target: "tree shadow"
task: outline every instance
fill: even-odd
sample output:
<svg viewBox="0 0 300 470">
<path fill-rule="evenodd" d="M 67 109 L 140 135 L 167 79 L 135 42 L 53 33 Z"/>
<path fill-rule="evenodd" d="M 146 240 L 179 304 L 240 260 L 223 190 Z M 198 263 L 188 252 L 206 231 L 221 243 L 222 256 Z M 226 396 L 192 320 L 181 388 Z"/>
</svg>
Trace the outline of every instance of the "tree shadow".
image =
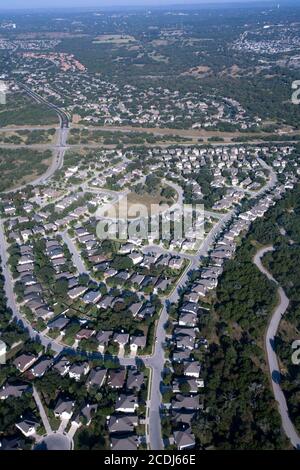
<svg viewBox="0 0 300 470">
<path fill-rule="evenodd" d="M 281 380 L 281 375 L 279 371 L 275 370 L 273 370 L 272 373 L 272 379 L 274 383 L 279 384 L 280 384 Z"/>
</svg>

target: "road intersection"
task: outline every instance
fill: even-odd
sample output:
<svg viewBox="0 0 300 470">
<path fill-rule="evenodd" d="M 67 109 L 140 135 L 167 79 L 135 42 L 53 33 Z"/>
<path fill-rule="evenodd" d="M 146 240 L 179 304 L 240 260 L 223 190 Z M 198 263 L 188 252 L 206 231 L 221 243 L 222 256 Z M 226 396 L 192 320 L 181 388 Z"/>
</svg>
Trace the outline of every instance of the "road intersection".
<svg viewBox="0 0 300 470">
<path fill-rule="evenodd" d="M 146 356 L 139 356 L 135 358 L 119 357 L 120 364 L 124 366 L 134 365 L 137 359 L 142 360 L 147 368 L 151 368 L 151 378 L 149 386 L 149 394 L 147 404 L 147 443 L 152 450 L 162 450 L 164 446 L 162 437 L 160 417 L 162 400 L 160 386 L 165 363 L 165 351 L 166 333 L 165 326 L 168 320 L 168 308 L 170 304 L 178 302 L 182 291 L 189 279 L 190 272 L 199 269 L 203 258 L 207 257 L 215 242 L 236 214 L 236 208 L 224 214 L 211 212 L 206 212 L 209 216 L 214 217 L 217 221 L 202 241 L 196 254 L 192 255 L 186 254 L 178 255 L 187 259 L 189 263 L 171 293 L 164 299 L 161 313 L 156 326 L 155 341 L 153 354 Z M 11 308 L 13 315 L 27 330 L 31 338 L 39 341 L 45 348 L 49 347 L 57 354 L 61 353 L 67 348 L 58 341 L 50 338 L 45 334 L 36 331 L 21 313 L 15 299 L 12 276 L 8 264 L 8 246 L 5 235 L 3 220 L 0 219 L 0 253 L 3 273 L 5 280 L 5 291 L 7 298 L 7 305 Z M 58 113 L 60 120 L 60 127 L 53 161 L 46 173 L 29 184 L 34 185 L 39 185 L 49 180 L 58 169 L 62 168 L 65 153 L 68 148 L 67 143 L 69 128 L 68 116 L 58 108 L 48 103 L 36 94 L 25 88 L 25 89 L 34 99 L 47 104 Z M 87 272 L 82 259 L 78 253 L 75 245 L 66 232 L 61 234 L 71 251 L 75 265 L 80 273 Z M 262 167 L 270 172 L 270 181 L 265 186 L 251 197 L 261 196 L 276 184 L 277 178 L 273 170 L 263 160 L 257 159 Z M 183 205 L 183 191 L 174 182 L 172 185 L 179 195 L 179 202 Z M 154 250 L 154 246 L 147 246 L 145 250 Z"/>
</svg>

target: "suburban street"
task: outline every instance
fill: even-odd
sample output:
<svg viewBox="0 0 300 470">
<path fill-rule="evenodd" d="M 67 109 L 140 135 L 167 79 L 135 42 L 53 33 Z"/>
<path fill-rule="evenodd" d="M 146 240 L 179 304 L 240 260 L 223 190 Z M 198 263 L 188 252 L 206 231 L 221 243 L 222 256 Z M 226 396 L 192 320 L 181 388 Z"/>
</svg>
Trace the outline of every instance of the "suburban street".
<svg viewBox="0 0 300 470">
<path fill-rule="evenodd" d="M 254 263 L 261 272 L 271 281 L 277 284 L 278 286 L 279 303 L 275 309 L 272 316 L 267 329 L 265 340 L 266 349 L 267 353 L 267 357 L 274 396 L 277 403 L 282 422 L 282 426 L 286 435 L 296 449 L 300 449 L 300 438 L 289 416 L 287 403 L 283 392 L 280 386 L 280 370 L 277 356 L 274 348 L 274 344 L 276 336 L 282 316 L 284 315 L 289 305 L 289 300 L 281 286 L 277 282 L 269 272 L 262 264 L 262 260 L 265 254 L 274 251 L 274 247 L 270 246 L 258 251 L 254 258 Z"/>
<path fill-rule="evenodd" d="M 45 348 L 50 347 L 54 352 L 59 353 L 63 351 L 64 347 L 58 343 L 54 341 L 42 334 L 33 329 L 31 325 L 24 317 L 20 312 L 16 302 L 13 287 L 13 282 L 11 274 L 8 263 L 8 244 L 7 244 L 4 232 L 4 228 L 2 219 L 0 219 L 0 253 L 2 270 L 5 281 L 4 287 L 7 300 L 7 306 L 12 310 L 13 316 L 16 320 L 20 322 L 28 332 L 28 333 L 33 340 L 37 340 L 38 339 Z"/>
<path fill-rule="evenodd" d="M 33 397 L 36 403 L 37 407 L 39 411 L 40 416 L 42 420 L 43 425 L 47 434 L 50 434 L 52 431 L 48 418 L 41 400 L 39 394 L 34 386 L 33 387 Z"/>
<path fill-rule="evenodd" d="M 216 238 L 231 218 L 234 212 L 230 212 L 221 218 L 204 240 L 197 254 L 193 256 L 190 262 L 171 294 L 165 299 L 163 308 L 157 324 L 154 354 L 149 357 L 143 358 L 145 365 L 151 368 L 152 372 L 152 378 L 148 408 L 149 408 L 149 441 L 151 450 L 162 450 L 164 447 L 162 438 L 160 418 L 161 404 L 161 399 L 160 385 L 164 368 L 165 358 L 164 346 L 166 338 L 166 332 L 164 326 L 168 319 L 168 308 L 169 304 L 178 302 L 182 290 L 185 286 L 189 278 L 189 273 L 198 268 L 202 257 L 206 256 Z"/>
<path fill-rule="evenodd" d="M 161 378 L 164 367 L 165 358 L 163 345 L 164 345 L 166 337 L 164 326 L 168 319 L 168 314 L 167 307 L 170 303 L 174 303 L 178 302 L 182 288 L 185 286 L 189 278 L 189 272 L 199 268 L 202 258 L 206 257 L 210 250 L 215 240 L 234 216 L 235 209 L 221 216 L 218 222 L 204 239 L 197 254 L 192 257 L 189 264 L 175 288 L 168 298 L 165 301 L 164 305 L 157 327 L 155 350 L 153 356 L 148 358 L 144 359 L 145 364 L 152 369 L 152 379 L 149 408 L 149 424 L 150 434 L 149 439 L 151 450 L 160 450 L 164 448 L 161 434 L 160 415 L 161 399 L 160 386 Z M 277 179 L 276 175 L 268 165 L 261 161 L 262 166 L 269 170 L 271 176 L 266 186 L 260 191 L 260 195 L 264 193 L 274 185 Z"/>
<path fill-rule="evenodd" d="M 148 356 L 138 356 L 151 370 L 151 379 L 149 385 L 149 394 L 147 406 L 146 431 L 148 446 L 153 450 L 164 450 L 164 445 L 162 437 L 160 416 L 162 399 L 160 389 L 160 385 L 165 362 L 165 352 L 164 347 L 166 340 L 165 325 L 168 319 L 168 309 L 170 304 L 178 302 L 182 291 L 188 282 L 190 273 L 198 268 L 202 261 L 209 253 L 215 241 L 223 231 L 236 214 L 237 210 L 233 209 L 224 214 L 211 211 L 205 211 L 206 216 L 214 217 L 217 221 L 209 232 L 199 243 L 199 248 L 196 254 L 180 254 L 152 245 L 144 247 L 143 252 L 148 253 L 152 251 L 177 255 L 189 261 L 188 265 L 170 294 L 163 301 L 163 307 L 157 323 L 153 354 Z M 279 384 L 274 380 L 273 373 L 279 371 L 278 361 L 275 353 L 272 348 L 273 341 L 276 334 L 281 317 L 287 309 L 289 302 L 282 288 L 278 287 L 281 301 L 274 313 L 267 332 L 266 344 L 274 394 L 279 407 L 285 432 L 295 447 L 300 448 L 300 440 L 289 418 L 285 399 Z M 11 308 L 14 317 L 24 325 L 32 339 L 38 339 L 43 346 L 49 347 L 56 353 L 60 353 L 66 348 L 62 344 L 33 329 L 31 325 L 20 312 L 14 295 L 12 278 L 8 263 L 8 246 L 5 236 L 3 222 L 0 218 L 0 252 L 2 268 L 5 279 L 5 292 L 8 300 L 7 305 Z M 63 166 L 65 152 L 69 148 L 67 142 L 69 130 L 69 120 L 67 115 L 57 107 L 49 103 L 26 87 L 24 87 L 25 91 L 36 100 L 45 104 L 56 111 L 60 120 L 60 128 L 57 134 L 57 142 L 53 149 L 54 158 L 46 173 L 29 184 L 36 185 L 44 183 L 52 177 L 55 172 Z M 72 255 L 73 262 L 80 274 L 85 273 L 89 274 L 80 253 L 71 237 L 65 231 L 60 233 L 63 239 Z M 270 166 L 258 157 L 259 164 L 269 172 L 270 177 L 268 183 L 257 192 L 251 192 L 251 197 L 261 196 L 276 184 L 277 180 L 276 174 Z M 259 251 L 254 260 L 257 267 L 271 280 L 276 282 L 262 265 L 261 258 L 273 247 L 269 247 Z M 174 183 L 166 181 L 178 194 L 177 205 L 182 206 L 184 202 L 184 193 L 182 188 Z M 121 365 L 134 365 L 137 358 L 125 358 L 120 355 L 119 360 Z M 122 193 L 109 192 L 114 195 L 122 195 Z M 83 186 L 89 190 L 87 181 Z M 38 400 L 36 391 L 34 397 Z M 100 191 L 108 194 L 107 190 Z M 158 135 L 161 131 L 157 130 Z"/>
<path fill-rule="evenodd" d="M 153 356 L 141 357 L 147 367 L 151 368 L 152 372 L 152 380 L 150 384 L 150 389 L 148 407 L 149 426 L 147 426 L 149 433 L 147 436 L 147 441 L 151 450 L 161 450 L 164 448 L 161 431 L 160 415 L 161 405 L 161 399 L 160 384 L 165 361 L 164 345 L 166 337 L 166 334 L 164 326 L 168 319 L 168 306 L 172 303 L 176 303 L 179 299 L 182 290 L 188 281 L 190 272 L 198 268 L 202 258 L 206 256 L 211 248 L 215 240 L 220 234 L 234 215 L 235 211 L 233 210 L 222 216 L 202 242 L 197 254 L 193 256 L 187 256 L 189 263 L 176 286 L 169 296 L 165 299 L 162 311 L 157 324 L 156 339 Z M 45 346 L 49 346 L 57 353 L 64 351 L 64 346 L 55 340 L 52 340 L 45 335 L 34 330 L 19 311 L 15 299 L 13 291 L 13 285 L 7 262 L 7 243 L 5 239 L 3 223 L 1 220 L 0 227 L 0 234 L 1 256 L 3 273 L 5 277 L 5 288 L 7 297 L 9 300 L 8 305 L 11 307 L 15 317 L 22 322 L 28 330 L 30 335 L 34 339 L 39 338 L 40 342 Z M 73 242 L 66 233 L 62 233 L 63 239 L 67 244 L 72 254 L 76 266 L 79 272 L 85 272 L 85 266 Z M 125 358 L 119 357 L 120 365 L 135 365 L 135 358 Z"/>
<path fill-rule="evenodd" d="M 190 272 L 198 268 L 203 258 L 207 256 L 213 244 L 222 232 L 226 226 L 235 215 L 234 209 L 224 214 L 218 214 L 218 221 L 213 227 L 207 235 L 201 242 L 198 252 L 194 255 L 180 255 L 185 259 L 189 260 L 189 264 L 171 293 L 164 301 L 163 308 L 157 324 L 156 337 L 153 356 L 141 357 L 147 367 L 151 368 L 152 373 L 151 375 L 152 379 L 149 385 L 150 389 L 147 411 L 147 440 L 149 447 L 153 450 L 161 450 L 164 448 L 161 431 L 160 415 L 161 407 L 161 397 L 160 386 L 165 360 L 164 346 L 166 338 L 166 334 L 164 326 L 168 319 L 168 308 L 169 304 L 178 302 L 182 290 L 188 281 Z M 13 284 L 7 263 L 7 243 L 5 239 L 3 223 L 1 220 L 0 227 L 0 234 L 1 256 L 3 273 L 5 277 L 5 289 L 8 300 L 8 306 L 12 309 L 14 316 L 24 324 L 33 339 L 39 338 L 39 341 L 46 347 L 50 346 L 55 353 L 61 353 L 65 347 L 56 340 L 52 340 L 42 333 L 36 332 L 20 313 L 16 303 L 13 291 Z M 60 233 L 68 247 L 72 255 L 74 263 L 77 268 L 79 273 L 85 273 L 86 269 L 83 261 L 74 243 L 66 232 Z M 63 156 L 66 149 L 65 145 L 67 136 L 67 129 L 62 128 L 59 137 L 61 146 L 59 152 L 60 161 L 56 163 L 49 173 L 40 178 L 39 182 L 44 181 L 51 176 L 51 171 L 53 172 L 63 163 Z M 277 180 L 275 172 L 261 159 L 260 164 L 270 172 L 270 178 L 266 186 L 254 195 L 262 194 L 275 185 Z M 119 357 L 120 365 L 135 365 L 135 359 Z M 159 247 L 150 246 L 143 249 L 146 251 L 164 251 Z M 179 191 L 177 185 L 173 185 L 174 189 L 178 192 L 180 201 L 183 203 L 183 193 Z M 215 217 L 215 213 L 210 211 L 206 214 Z"/>
<path fill-rule="evenodd" d="M 79 253 L 75 244 L 71 238 L 66 231 L 59 233 L 66 244 L 69 250 L 72 255 L 72 259 L 75 267 L 76 267 L 79 274 L 89 274 L 85 266 L 82 258 Z"/>
</svg>

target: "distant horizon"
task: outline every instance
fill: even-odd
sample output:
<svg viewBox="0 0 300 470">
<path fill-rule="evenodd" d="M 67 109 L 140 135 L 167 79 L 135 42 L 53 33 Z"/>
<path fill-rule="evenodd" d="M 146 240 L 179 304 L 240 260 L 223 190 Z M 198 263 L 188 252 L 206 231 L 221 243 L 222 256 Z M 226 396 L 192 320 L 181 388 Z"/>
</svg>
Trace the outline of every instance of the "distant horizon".
<svg viewBox="0 0 300 470">
<path fill-rule="evenodd" d="M 91 0 L 87 2 L 83 0 L 45 0 L 41 6 L 40 0 L 29 0 L 25 2 L 21 0 L 3 0 L 8 5 L 2 4 L 0 7 L 0 11 L 27 10 L 37 10 L 46 9 L 50 10 L 61 9 L 83 9 L 106 8 L 142 7 L 146 8 L 161 7 L 167 7 L 171 8 L 197 6 L 232 6 L 256 4 L 261 5 L 294 5 L 299 3 L 295 0 L 210 0 L 128 0 Z"/>
</svg>

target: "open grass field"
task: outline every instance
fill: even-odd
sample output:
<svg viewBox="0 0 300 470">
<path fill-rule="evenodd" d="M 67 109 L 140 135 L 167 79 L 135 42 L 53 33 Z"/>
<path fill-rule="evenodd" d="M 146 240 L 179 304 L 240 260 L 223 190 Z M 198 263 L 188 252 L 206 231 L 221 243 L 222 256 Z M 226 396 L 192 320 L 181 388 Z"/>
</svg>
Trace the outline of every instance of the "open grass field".
<svg viewBox="0 0 300 470">
<path fill-rule="evenodd" d="M 120 195 L 118 202 L 106 205 L 102 212 L 103 216 L 113 219 L 123 219 L 128 218 L 130 221 L 140 217 L 145 218 L 157 215 L 166 211 L 170 208 L 171 201 L 168 202 L 165 197 L 161 195 L 161 192 L 156 192 L 152 193 L 144 192 L 142 195 L 132 191 L 125 195 Z M 177 199 L 177 194 L 173 202 L 171 203 L 176 203 Z"/>
</svg>

